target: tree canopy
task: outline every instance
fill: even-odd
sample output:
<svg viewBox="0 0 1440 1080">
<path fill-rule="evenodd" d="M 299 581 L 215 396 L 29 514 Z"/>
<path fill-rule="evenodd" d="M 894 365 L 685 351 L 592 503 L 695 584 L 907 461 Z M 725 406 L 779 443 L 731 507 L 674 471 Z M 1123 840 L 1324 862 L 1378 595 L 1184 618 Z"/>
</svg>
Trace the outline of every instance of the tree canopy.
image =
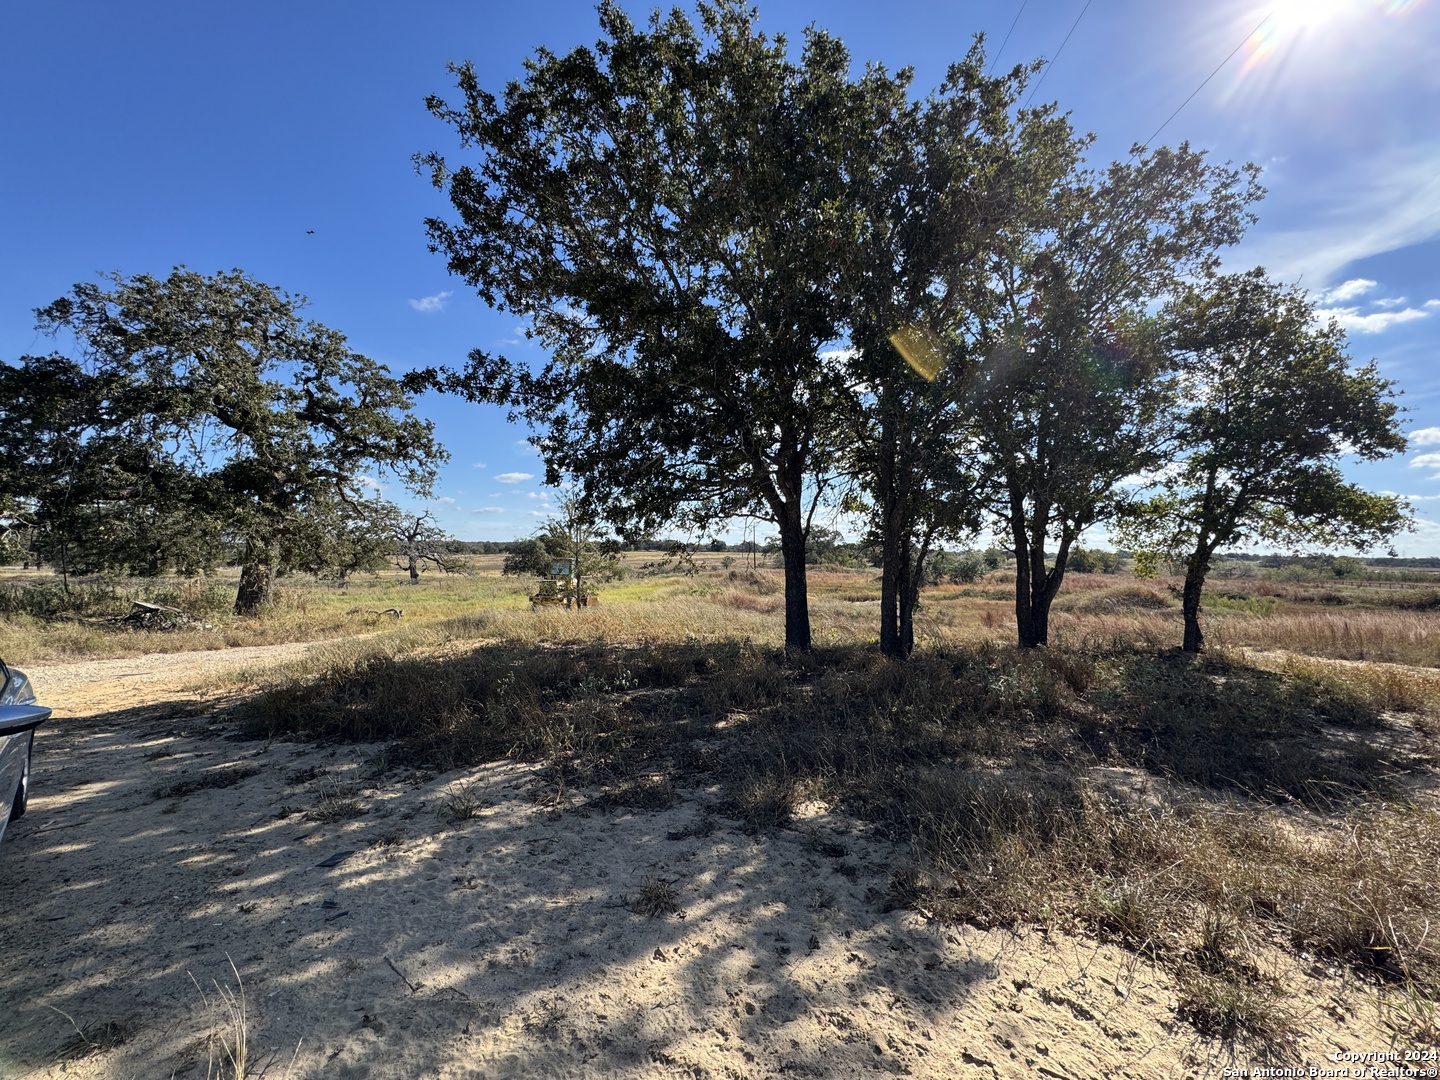
<svg viewBox="0 0 1440 1080">
<path fill-rule="evenodd" d="M 416 492 L 426 493 L 444 452 L 434 441 L 432 425 L 411 415 L 409 397 L 382 365 L 350 349 L 341 333 L 300 317 L 304 302 L 237 271 L 208 276 L 177 267 L 167 278 L 109 276 L 103 284 L 83 283 L 37 313 L 41 329 L 73 337 L 79 358 L 30 358 L 0 374 L 0 388 L 23 382 L 25 393 L 0 391 L 6 429 L 42 428 L 49 434 L 29 451 L 9 437 L 1 449 L 5 474 L 34 473 L 27 492 L 37 517 L 68 543 L 105 544 L 105 529 L 141 521 L 139 547 L 175 558 L 177 540 L 198 523 L 207 542 L 225 541 L 242 568 L 235 611 L 251 615 L 270 599 L 274 574 L 310 559 L 314 523 L 348 511 L 360 514 L 373 474 L 392 473 Z M 40 375 L 55 386 L 55 393 L 35 394 Z M 132 568 L 137 557 L 117 548 L 117 557 Z M 38 409 L 52 410 L 47 418 L 28 415 Z"/>
<path fill-rule="evenodd" d="M 804 559 L 805 537 L 838 448 L 837 411 L 845 392 L 845 368 L 825 355 L 840 335 L 847 303 L 837 286 L 838 252 L 849 232 L 847 148 L 873 132 L 866 89 L 891 81 L 878 68 L 852 82 L 847 50 L 828 34 L 810 31 L 798 59 L 791 59 L 786 41 L 757 33 L 749 7 L 723 0 L 699 5 L 700 28 L 677 11 L 640 29 L 611 1 L 600 4 L 601 43 L 560 57 L 541 48 L 500 99 L 482 88 L 471 65 L 453 67 L 464 102 L 429 101 L 432 112 L 457 130 L 472 159 L 454 166 L 438 153 L 421 159 L 457 209 L 459 221 L 428 221 L 431 243 L 488 302 L 528 317 L 551 359 L 538 374 L 477 351 L 462 372 L 430 373 L 431 380 L 480 400 L 507 403 L 542 432 L 549 478 L 575 477 L 591 504 L 635 534 L 649 534 L 667 520 L 694 526 L 748 512 L 778 525 L 786 570 L 786 641 L 803 650 L 810 642 Z"/>
<path fill-rule="evenodd" d="M 1391 538 L 1407 524 L 1406 507 L 1398 497 L 1373 493 L 1345 480 L 1337 464 L 1346 457 L 1374 460 L 1406 449 L 1391 384 L 1380 377 L 1374 363 L 1352 368 L 1343 331 L 1335 322 L 1319 324 L 1313 304 L 1302 290 L 1277 284 L 1258 268 L 1247 273 L 1224 275 L 1185 288 L 1166 309 L 1166 344 L 1176 358 L 1190 405 L 1180 416 L 1177 453 L 1158 476 L 1159 492 L 1132 512 L 1125 531 L 1128 542 L 1186 563 L 1184 650 L 1197 653 L 1204 643 L 1199 621 L 1201 594 L 1212 557 L 1218 549 L 1254 540 L 1281 546 L 1338 545 L 1360 549 Z"/>
<path fill-rule="evenodd" d="M 1062 583 L 1069 551 L 1086 527 L 1113 518 L 1123 503 L 1117 482 L 1160 463 L 1177 389 L 1150 310 L 1186 277 L 1213 269 L 1218 248 L 1237 242 L 1252 217 L 1248 206 L 1262 194 L 1256 169 L 1211 164 L 1185 144 L 1175 149 L 1136 147 L 1130 158 L 1098 173 L 1076 161 L 1048 190 L 1033 189 L 1025 223 L 995 255 L 993 285 L 1002 299 L 984 333 L 976 422 L 980 447 L 994 469 L 991 511 L 1011 540 L 1017 563 L 1016 602 L 1017 638 L 1024 647 L 1047 642 L 1049 608 Z"/>
</svg>

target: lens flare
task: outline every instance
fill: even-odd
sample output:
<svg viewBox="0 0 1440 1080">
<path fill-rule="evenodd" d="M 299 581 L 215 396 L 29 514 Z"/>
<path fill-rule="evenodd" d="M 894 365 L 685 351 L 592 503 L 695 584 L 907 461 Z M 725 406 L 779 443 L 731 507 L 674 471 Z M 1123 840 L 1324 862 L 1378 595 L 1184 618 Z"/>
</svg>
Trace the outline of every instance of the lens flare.
<svg viewBox="0 0 1440 1080">
<path fill-rule="evenodd" d="M 944 363 L 943 350 L 939 341 L 928 329 L 914 324 L 900 327 L 888 336 L 891 344 L 912 369 L 927 381 L 934 381 Z"/>
<path fill-rule="evenodd" d="M 1247 18 L 1264 17 L 1264 21 L 1242 44 L 1240 62 L 1233 67 L 1221 99 L 1266 97 L 1276 93 L 1299 92 L 1299 86 L 1321 76 L 1332 77 L 1337 70 L 1374 72 L 1374 64 L 1381 62 L 1375 51 L 1387 25 L 1394 29 L 1399 20 L 1423 7 L 1425 0 L 1275 0 L 1251 8 Z"/>
</svg>

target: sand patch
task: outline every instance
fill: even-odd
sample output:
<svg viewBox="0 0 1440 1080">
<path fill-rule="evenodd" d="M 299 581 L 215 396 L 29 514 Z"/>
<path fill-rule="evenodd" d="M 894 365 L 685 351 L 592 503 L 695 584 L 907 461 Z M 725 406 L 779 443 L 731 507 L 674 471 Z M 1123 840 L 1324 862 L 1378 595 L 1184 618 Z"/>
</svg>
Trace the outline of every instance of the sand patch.
<svg viewBox="0 0 1440 1080">
<path fill-rule="evenodd" d="M 38 743 L 32 809 L 0 846 L 0 936 L 8 962 L 0 976 L 0 1075 L 7 1077 L 202 1077 L 217 1016 L 196 988 L 233 983 L 232 959 L 244 983 L 251 1060 L 273 1077 L 824 1077 L 871 1073 L 924 1077 L 1215 1077 L 1224 1064 L 1258 1064 L 1248 1050 L 1202 1038 L 1178 1017 L 1172 979 L 1121 948 L 1058 932 L 1019 933 L 932 924 L 913 912 L 889 910 L 882 886 L 908 853 L 820 802 L 803 805 L 793 828 L 751 837 L 719 813 L 719 792 L 691 787 L 666 811 L 586 808 L 582 791 L 563 809 L 535 802 L 533 765 L 507 761 L 442 775 L 392 770 L 376 776 L 379 748 L 236 740 L 225 722 L 172 707 L 195 674 L 181 664 L 112 708 L 59 714 Z M 1326 1052 L 1385 1049 L 1373 993 L 1320 964 L 1293 974 L 1291 1003 L 1305 1032 L 1291 1048 L 1292 1060 L 1320 1065 Z M 655 918 L 637 913 L 637 897 L 660 881 L 673 892 L 675 912 Z M 56 1008 L 88 1033 L 123 1032 L 123 1042 L 77 1058 L 72 1024 Z M 104 684 L 76 679 L 54 693 L 61 702 L 100 701 Z M 227 781 L 166 799 L 154 793 L 181 780 L 223 774 Z"/>
</svg>

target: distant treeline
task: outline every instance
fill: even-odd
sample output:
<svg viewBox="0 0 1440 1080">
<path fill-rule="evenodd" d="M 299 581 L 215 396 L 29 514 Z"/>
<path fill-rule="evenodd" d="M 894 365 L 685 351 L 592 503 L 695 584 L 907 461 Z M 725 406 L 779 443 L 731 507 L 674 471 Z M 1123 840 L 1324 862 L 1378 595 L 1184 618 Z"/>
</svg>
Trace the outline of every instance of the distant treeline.
<svg viewBox="0 0 1440 1080">
<path fill-rule="evenodd" d="M 1440 557 L 1401 558 L 1397 557 L 1375 557 L 1360 559 L 1348 556 L 1314 555 L 1283 555 L 1237 552 L 1226 552 L 1222 557 L 1230 560 L 1254 562 L 1264 568 L 1277 568 L 1291 566 L 1328 566 L 1339 559 L 1345 559 L 1351 562 L 1360 562 L 1369 567 L 1403 569 L 1440 569 Z"/>
<path fill-rule="evenodd" d="M 534 543 L 533 538 L 518 538 L 510 541 L 467 541 L 450 539 L 445 542 L 445 549 L 452 554 L 479 555 L 512 554 L 526 549 Z M 622 551 L 647 551 L 666 552 L 689 546 L 684 541 L 670 538 L 652 538 L 619 545 Z M 729 546 L 725 541 L 717 540 L 701 544 L 701 550 L 747 552 L 760 549 L 758 545 L 748 541 Z"/>
</svg>

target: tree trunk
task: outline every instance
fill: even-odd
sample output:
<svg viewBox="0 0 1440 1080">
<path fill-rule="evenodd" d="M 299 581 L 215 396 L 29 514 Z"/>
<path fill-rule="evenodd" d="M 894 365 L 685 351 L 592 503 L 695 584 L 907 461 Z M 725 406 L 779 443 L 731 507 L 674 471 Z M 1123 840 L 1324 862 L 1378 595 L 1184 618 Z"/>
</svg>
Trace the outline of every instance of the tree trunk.
<svg viewBox="0 0 1440 1080">
<path fill-rule="evenodd" d="M 908 541 L 904 546 L 904 572 L 900 592 L 900 639 L 903 656 L 908 658 L 914 651 L 914 616 L 918 608 L 919 593 L 924 583 L 924 568 L 932 540 L 928 535 L 915 552 Z"/>
<path fill-rule="evenodd" d="M 923 554 L 916 560 L 907 536 L 907 541 L 901 545 L 902 560 L 898 585 L 899 600 L 898 657 L 907 660 L 914 650 L 914 637 L 913 620 L 918 601 L 918 594 L 921 583 L 921 568 L 918 562 L 923 561 Z"/>
<path fill-rule="evenodd" d="M 1182 597 L 1182 610 L 1184 622 L 1183 652 L 1197 654 L 1203 650 L 1203 634 L 1199 622 L 1200 602 L 1204 583 L 1209 567 L 1209 555 L 1202 549 L 1198 549 L 1187 559 L 1187 568 Z"/>
<path fill-rule="evenodd" d="M 240 616 L 252 617 L 259 614 L 261 609 L 273 601 L 274 571 L 275 553 L 272 546 L 247 542 L 244 560 L 233 612 Z"/>
<path fill-rule="evenodd" d="M 784 573 L 785 615 L 785 637 L 787 650 L 809 652 L 812 644 L 808 605 L 805 556 L 805 531 L 801 523 L 800 507 L 797 500 L 782 504 L 778 522 L 780 535 Z"/>
<path fill-rule="evenodd" d="M 1032 558 L 1022 494 L 1016 494 L 1016 480 L 1010 479 L 1010 526 L 1016 564 L 1015 595 L 1015 610 L 1018 646 L 1028 648 L 1044 643 L 1048 634 L 1048 609 L 1045 624 L 1037 627 L 1032 602 L 1034 564 Z M 1042 579 L 1044 571 L 1042 550 L 1040 560 Z"/>
<path fill-rule="evenodd" d="M 1048 617 L 1052 602 L 1063 580 L 1065 566 L 1072 539 L 1062 539 L 1053 568 L 1046 568 L 1044 541 L 1049 522 L 1048 507 L 1036 507 L 1028 517 L 1025 511 L 1023 494 L 1017 492 L 1017 485 L 1012 482 L 1010 523 L 1017 565 L 1015 606 L 1018 645 L 1026 649 L 1048 644 Z"/>
<path fill-rule="evenodd" d="M 881 601 L 879 634 L 881 653 L 887 657 L 902 659 L 906 656 L 901 639 L 900 624 L 902 564 L 908 557 L 904 549 L 901 527 L 902 515 L 895 489 L 897 448 L 891 420 L 888 413 L 883 416 L 877 465 L 876 492 L 882 511 Z"/>
<path fill-rule="evenodd" d="M 575 597 L 575 608 L 577 612 L 584 603 L 584 597 L 583 578 L 581 568 L 581 551 L 578 545 L 575 550 L 574 567 Z"/>
<path fill-rule="evenodd" d="M 907 654 L 902 644 L 901 623 L 903 618 L 905 571 L 909 559 L 899 531 L 895 526 L 895 514 L 893 508 L 887 508 L 882 549 L 881 605 L 880 622 L 880 644 L 882 655 L 903 660 Z"/>
<path fill-rule="evenodd" d="M 418 585 L 420 577 L 419 568 L 419 561 L 415 555 L 407 553 L 409 579 L 412 585 Z"/>
</svg>

